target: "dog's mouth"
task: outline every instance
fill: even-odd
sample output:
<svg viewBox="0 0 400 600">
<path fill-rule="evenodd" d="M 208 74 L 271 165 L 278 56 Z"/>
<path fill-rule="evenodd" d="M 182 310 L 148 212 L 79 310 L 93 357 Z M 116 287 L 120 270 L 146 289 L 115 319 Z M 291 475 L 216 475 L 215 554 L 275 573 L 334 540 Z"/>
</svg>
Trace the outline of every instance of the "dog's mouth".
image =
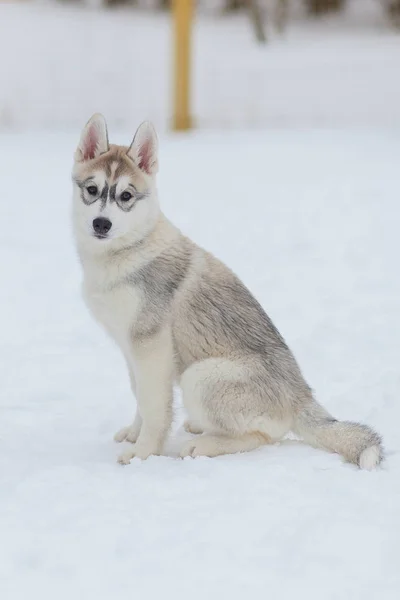
<svg viewBox="0 0 400 600">
<path fill-rule="evenodd" d="M 108 239 L 109 236 L 107 234 L 103 234 L 95 233 L 92 235 L 97 239 L 101 240 Z"/>
</svg>

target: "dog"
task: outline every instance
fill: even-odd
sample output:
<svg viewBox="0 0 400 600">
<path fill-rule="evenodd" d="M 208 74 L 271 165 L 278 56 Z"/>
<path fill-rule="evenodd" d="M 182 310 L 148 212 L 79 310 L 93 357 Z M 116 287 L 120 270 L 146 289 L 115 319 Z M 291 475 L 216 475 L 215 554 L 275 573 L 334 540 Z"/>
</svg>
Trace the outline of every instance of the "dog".
<svg viewBox="0 0 400 600">
<path fill-rule="evenodd" d="M 119 463 L 128 464 L 133 457 L 143 459 L 161 453 L 172 422 L 173 385 L 180 385 L 184 405 L 189 417 L 184 429 L 197 435 L 183 445 L 180 455 L 184 457 L 214 456 L 248 451 L 276 442 L 292 431 L 309 445 L 342 455 L 346 461 L 368 470 L 375 468 L 383 459 L 382 440 L 374 430 L 363 424 L 336 420 L 315 399 L 286 343 L 261 306 L 235 274 L 216 258 L 183 235 L 161 212 L 157 193 L 158 143 L 154 127 L 148 122 L 141 123 L 129 148 L 110 144 L 105 119 L 96 113 L 84 127 L 74 159 L 73 174 L 73 220 L 76 243 L 83 270 L 83 296 L 90 311 L 115 341 L 124 355 L 137 405 L 133 423 L 116 433 L 115 440 L 133 443 L 119 458 Z"/>
</svg>

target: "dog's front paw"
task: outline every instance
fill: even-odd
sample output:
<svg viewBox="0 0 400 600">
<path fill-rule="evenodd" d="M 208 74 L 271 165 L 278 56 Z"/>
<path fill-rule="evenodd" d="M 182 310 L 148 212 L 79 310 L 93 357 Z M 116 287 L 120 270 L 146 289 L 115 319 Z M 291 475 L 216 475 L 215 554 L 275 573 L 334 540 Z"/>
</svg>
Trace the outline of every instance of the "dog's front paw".
<svg viewBox="0 0 400 600">
<path fill-rule="evenodd" d="M 131 459 L 135 457 L 135 453 L 134 449 L 129 449 L 124 452 L 118 457 L 117 462 L 122 465 L 127 465 L 129 464 Z"/>
<path fill-rule="evenodd" d="M 129 426 L 121 429 L 114 435 L 114 440 L 119 443 L 120 443 L 126 440 L 127 441 L 133 443 L 135 443 L 137 439 L 140 432 L 135 428 L 133 426 Z"/>
<path fill-rule="evenodd" d="M 119 456 L 117 460 L 120 464 L 125 465 L 129 464 L 131 459 L 136 457 L 142 460 L 146 460 L 150 455 L 158 455 L 159 453 L 157 450 L 150 446 L 145 445 L 141 444 L 135 444 L 134 448 L 129 448 Z"/>
<path fill-rule="evenodd" d="M 114 441 L 120 443 L 126 440 L 129 432 L 130 427 L 124 427 L 117 431 L 114 436 Z"/>
</svg>

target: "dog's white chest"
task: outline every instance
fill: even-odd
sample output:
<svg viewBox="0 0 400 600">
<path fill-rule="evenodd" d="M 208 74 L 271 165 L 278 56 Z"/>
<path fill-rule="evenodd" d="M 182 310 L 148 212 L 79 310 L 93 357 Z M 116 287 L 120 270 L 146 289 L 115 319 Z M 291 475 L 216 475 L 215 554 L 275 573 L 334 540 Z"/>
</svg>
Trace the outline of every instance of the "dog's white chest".
<svg viewBox="0 0 400 600">
<path fill-rule="evenodd" d="M 135 288 L 127 285 L 116 287 L 108 290 L 104 290 L 92 283 L 84 282 L 83 287 L 83 295 L 87 305 L 96 319 L 120 345 L 124 345 L 129 339 L 130 333 L 138 315 L 141 302 L 140 294 Z"/>
</svg>

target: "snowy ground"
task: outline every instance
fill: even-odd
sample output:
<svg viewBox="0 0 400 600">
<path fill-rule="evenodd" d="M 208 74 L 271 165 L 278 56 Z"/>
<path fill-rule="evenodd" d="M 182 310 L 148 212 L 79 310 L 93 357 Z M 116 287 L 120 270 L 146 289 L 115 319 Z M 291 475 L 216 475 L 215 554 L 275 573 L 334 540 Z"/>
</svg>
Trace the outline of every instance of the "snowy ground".
<svg viewBox="0 0 400 600">
<path fill-rule="evenodd" d="M 400 39 L 385 25 L 374 0 L 352 0 L 346 21 L 331 19 L 319 26 L 293 20 L 284 40 L 273 34 L 268 48 L 256 47 L 249 25 L 243 18 L 198 18 L 194 43 L 194 115 L 199 126 L 270 126 L 269 132 L 203 133 L 162 139 L 160 189 L 165 212 L 191 236 L 226 261 L 255 293 L 291 345 L 319 399 L 339 418 L 367 421 L 383 434 L 388 459 L 379 472 L 363 473 L 335 457 L 292 441 L 244 455 L 181 461 L 175 457 L 186 434 L 181 431 L 182 414 L 179 405 L 167 455 L 122 468 L 114 462 L 121 449 L 111 441 L 114 432 L 130 420 L 134 409 L 125 368 L 117 350 L 90 319 L 80 299 L 80 270 L 74 253 L 69 222 L 71 154 L 79 136 L 55 131 L 80 127 L 95 110 L 102 110 L 114 127 L 132 131 L 147 116 L 165 131 L 170 115 L 171 26 L 167 17 L 125 10 L 99 13 L 77 6 L 40 3 L 0 4 L 0 129 L 21 129 L 21 133 L 0 134 L 2 233 L 0 237 L 1 316 L 0 365 L 0 596 L 6 600 L 26 598 L 108 600 L 127 595 L 148 600 L 158 597 L 198 600 L 247 597 L 319 600 L 396 600 L 400 597 L 400 494 L 399 391 L 400 298 L 399 257 Z M 47 128 L 55 133 L 27 134 L 26 128 Z"/>
<path fill-rule="evenodd" d="M 2 135 L 0 142 L 2 229 L 0 240 L 1 311 L 0 486 L 0 596 L 6 600 L 20 600 L 27 597 L 49 600 L 136 598 L 257 598 L 325 600 L 398 600 L 400 593 L 400 449 L 399 438 L 400 408 L 399 215 L 400 182 L 398 174 L 400 131 L 278 131 L 195 135 L 162 139 L 160 189 L 165 212 L 198 242 L 207 246 L 234 268 L 261 301 L 291 345 L 319 399 L 338 417 L 368 422 L 383 433 L 388 459 L 379 472 L 362 472 L 333 456 L 292 441 L 243 455 L 181 461 L 175 455 L 186 434 L 179 429 L 183 415 L 178 411 L 174 436 L 167 447 L 168 455 L 121 467 L 115 461 L 121 448 L 112 441 L 113 432 L 130 420 L 134 409 L 124 365 L 116 349 L 89 317 L 79 296 L 80 271 L 74 252 L 69 222 L 69 168 L 77 135 Z"/>
<path fill-rule="evenodd" d="M 257 45 L 248 19 L 243 16 L 232 18 L 199 13 L 194 30 L 193 49 L 193 116 L 199 127 L 312 126 L 394 126 L 400 126 L 400 49 L 399 36 L 384 20 L 379 0 L 349 0 L 349 12 L 343 17 L 308 23 L 292 15 L 286 35 L 281 37 L 271 30 L 269 44 L 264 47 Z M 172 115 L 172 32 L 170 16 L 128 9 L 111 10 L 98 12 L 73 3 L 31 1 L 27 2 L 0 3 L 0 128 L 79 128 L 93 112 L 102 111 L 115 127 L 135 127 L 139 121 L 149 118 L 165 131 Z M 291 0 L 290 7 L 297 7 L 301 0 Z"/>
</svg>

